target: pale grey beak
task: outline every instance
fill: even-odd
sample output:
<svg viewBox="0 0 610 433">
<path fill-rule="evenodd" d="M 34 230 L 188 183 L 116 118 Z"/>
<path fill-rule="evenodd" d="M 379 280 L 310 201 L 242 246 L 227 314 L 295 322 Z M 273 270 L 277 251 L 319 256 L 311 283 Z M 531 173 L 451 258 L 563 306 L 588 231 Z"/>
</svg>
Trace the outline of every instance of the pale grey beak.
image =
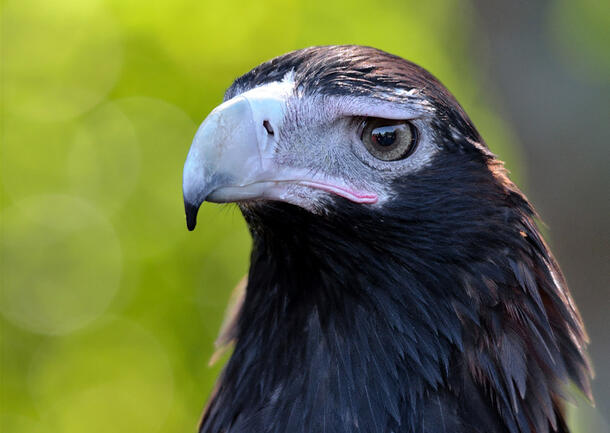
<svg viewBox="0 0 610 433">
<path fill-rule="evenodd" d="M 250 104 L 246 98 L 238 97 L 221 105 L 211 112 L 197 131 L 186 160 L 183 173 L 183 193 L 188 230 L 195 228 L 198 209 L 204 200 L 219 202 L 233 201 L 253 196 L 253 191 L 241 187 L 257 181 L 263 171 L 259 143 L 260 131 L 256 130 Z M 261 129 L 265 130 L 262 125 L 257 125 Z"/>
</svg>

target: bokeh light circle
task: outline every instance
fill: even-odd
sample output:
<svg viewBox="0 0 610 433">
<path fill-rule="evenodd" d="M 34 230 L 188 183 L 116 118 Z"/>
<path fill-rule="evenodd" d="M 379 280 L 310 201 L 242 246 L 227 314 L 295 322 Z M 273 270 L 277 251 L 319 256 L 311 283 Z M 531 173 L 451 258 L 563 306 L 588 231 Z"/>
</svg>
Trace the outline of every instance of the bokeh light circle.
<svg viewBox="0 0 610 433">
<path fill-rule="evenodd" d="M 32 0 L 11 0 L 3 6 L 3 57 L 5 104 L 7 110 L 27 117 L 52 121 L 72 118 L 90 109 L 104 98 L 115 83 L 122 65 L 122 48 L 117 24 L 98 1 L 58 0 L 43 2 Z"/>
<path fill-rule="evenodd" d="M 167 352 L 154 335 L 138 324 L 122 319 L 109 319 L 108 321 L 85 332 L 74 333 L 42 348 L 34 357 L 30 367 L 27 381 L 31 396 L 42 417 L 59 431 L 66 433 L 79 432 L 102 433 L 111 432 L 150 433 L 160 430 L 173 402 L 173 375 Z"/>
<path fill-rule="evenodd" d="M 133 125 L 140 146 L 141 168 L 139 181 L 134 193 L 134 199 L 127 202 L 115 219 L 123 243 L 125 254 L 131 258 L 148 258 L 158 256 L 174 245 L 187 234 L 182 195 L 182 171 L 185 159 L 196 130 L 196 124 L 181 109 L 163 100 L 144 97 L 121 98 L 115 102 Z"/>
<path fill-rule="evenodd" d="M 6 319 L 23 328 L 42 334 L 63 334 L 79 328 L 89 323 L 105 311 L 119 287 L 122 264 L 122 255 L 119 241 L 112 226 L 96 208 L 79 198 L 65 195 L 42 195 L 24 199 L 4 210 L 1 216 L 4 232 L 0 240 L 0 256 L 3 267 L 3 289 L 0 293 L 0 312 Z"/>
<path fill-rule="evenodd" d="M 92 201 L 99 207 L 112 213 L 122 206 L 133 191 L 137 183 L 140 171 L 140 153 L 136 136 L 133 126 L 129 120 L 114 103 L 105 103 L 86 116 L 79 124 L 75 132 L 71 148 L 67 156 L 66 165 L 70 192 Z"/>
<path fill-rule="evenodd" d="M 140 170 L 140 152 L 135 131 L 130 121 L 114 103 L 108 102 L 100 105 L 75 121 L 51 123 L 29 121 L 15 116 L 5 118 L 5 144 L 1 161 L 2 181 L 8 193 L 15 198 L 37 194 L 62 192 L 80 196 L 110 214 L 120 208 L 130 196 L 138 182 Z"/>
</svg>

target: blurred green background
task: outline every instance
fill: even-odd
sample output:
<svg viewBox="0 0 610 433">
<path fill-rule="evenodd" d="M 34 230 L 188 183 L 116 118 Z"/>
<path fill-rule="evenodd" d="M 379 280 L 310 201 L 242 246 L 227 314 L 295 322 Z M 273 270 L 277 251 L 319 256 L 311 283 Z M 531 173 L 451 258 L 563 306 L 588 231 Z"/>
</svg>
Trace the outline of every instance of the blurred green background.
<svg viewBox="0 0 610 433">
<path fill-rule="evenodd" d="M 181 193 L 181 168 L 197 126 L 222 97 L 234 78 L 262 62 L 288 51 L 312 45 L 346 43 L 371 45 L 413 60 L 436 74 L 459 99 L 492 149 L 505 160 L 515 179 L 543 207 L 543 216 L 565 215 L 567 197 L 536 189 L 556 166 L 570 164 L 570 155 L 556 153 L 567 122 L 554 123 L 549 114 L 566 99 L 559 84 L 576 82 L 592 95 L 571 108 L 583 117 L 592 102 L 600 104 L 602 125 L 607 124 L 603 114 L 610 66 L 607 53 L 608 8 L 606 1 L 541 1 L 508 9 L 497 1 L 296 1 L 241 1 L 1 0 L 2 71 L 0 181 L 0 273 L 1 381 L 0 426 L 1 433 L 60 432 L 193 432 L 222 363 L 208 368 L 214 342 L 231 289 L 247 271 L 250 239 L 238 210 L 232 206 L 203 205 L 195 233 L 186 232 Z M 596 393 L 607 396 L 608 370 L 607 289 L 586 291 L 588 282 L 572 288 L 591 330 L 598 373 Z M 577 433 L 600 432 L 606 428 L 607 399 L 598 397 L 598 410 L 582 404 L 570 410 Z M 581 170 L 595 173 L 607 156 L 607 141 L 593 131 L 590 147 L 579 145 L 588 161 Z M 569 263 L 568 281 L 587 272 L 560 243 L 559 261 Z M 514 99 L 522 90 L 543 100 Z M 555 146 L 553 162 L 539 142 Z M 599 218 L 600 208 L 591 207 L 580 212 Z M 523 122 L 519 117 L 533 105 L 537 111 Z M 540 137 L 536 115 L 547 119 Z M 550 231 L 551 244 L 560 236 Z"/>
</svg>

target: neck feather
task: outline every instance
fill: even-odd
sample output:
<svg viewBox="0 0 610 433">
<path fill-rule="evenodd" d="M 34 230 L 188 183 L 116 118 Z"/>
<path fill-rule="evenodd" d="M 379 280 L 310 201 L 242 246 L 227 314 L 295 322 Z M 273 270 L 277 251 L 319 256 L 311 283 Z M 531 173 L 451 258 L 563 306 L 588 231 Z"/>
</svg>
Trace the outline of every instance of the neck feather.
<svg viewBox="0 0 610 433">
<path fill-rule="evenodd" d="M 313 431 L 346 432 L 351 431 L 374 432 L 482 431 L 515 433 L 561 431 L 563 424 L 559 397 L 561 384 L 571 379 L 587 393 L 589 389 L 589 365 L 583 353 L 586 336 L 558 267 L 536 229 L 533 210 L 513 184 L 491 169 L 485 176 L 474 176 L 478 193 L 466 196 L 454 190 L 444 197 L 426 195 L 424 178 L 415 191 L 400 191 L 407 199 L 370 214 L 357 206 L 342 202 L 340 211 L 319 216 L 289 205 L 274 203 L 243 210 L 254 240 L 246 297 L 237 321 L 235 349 L 203 419 L 201 432 L 232 431 L 308 432 Z M 429 176 L 442 179 L 441 167 Z M 469 425 L 467 419 L 476 419 L 479 426 Z"/>
</svg>

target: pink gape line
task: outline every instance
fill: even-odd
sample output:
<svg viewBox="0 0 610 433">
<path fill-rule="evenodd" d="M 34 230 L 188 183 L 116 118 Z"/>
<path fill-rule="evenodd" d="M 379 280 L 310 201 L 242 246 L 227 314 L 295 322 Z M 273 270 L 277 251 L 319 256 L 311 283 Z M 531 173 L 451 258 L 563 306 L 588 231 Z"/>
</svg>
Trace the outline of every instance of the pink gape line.
<svg viewBox="0 0 610 433">
<path fill-rule="evenodd" d="M 371 193 L 365 193 L 354 191 L 348 188 L 335 185 L 312 181 L 301 180 L 297 183 L 307 186 L 335 194 L 357 203 L 361 203 L 372 204 L 377 202 L 378 198 L 377 194 Z"/>
</svg>

